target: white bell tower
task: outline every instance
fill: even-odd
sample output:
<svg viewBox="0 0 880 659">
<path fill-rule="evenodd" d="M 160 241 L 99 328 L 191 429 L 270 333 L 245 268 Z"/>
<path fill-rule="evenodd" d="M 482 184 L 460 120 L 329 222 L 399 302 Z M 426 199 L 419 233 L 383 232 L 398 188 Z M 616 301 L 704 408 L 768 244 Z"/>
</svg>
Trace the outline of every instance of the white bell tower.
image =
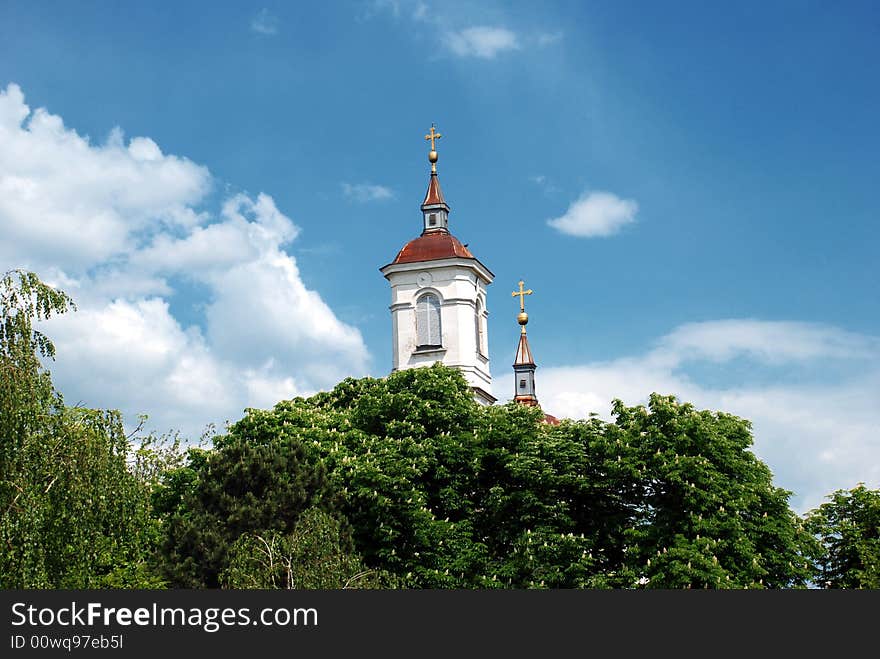
<svg viewBox="0 0 880 659">
<path fill-rule="evenodd" d="M 477 402 L 492 404 L 497 400 L 491 393 L 487 326 L 488 316 L 486 289 L 495 276 L 456 238 L 449 232 L 449 207 L 444 200 L 437 175 L 435 140 L 441 137 L 432 124 L 430 133 L 424 137 L 432 142 L 429 157 L 431 172 L 427 193 L 421 206 L 423 227 L 421 235 L 407 243 L 392 262 L 379 269 L 391 285 L 392 347 L 392 371 L 430 365 L 438 361 L 460 370 L 471 386 Z"/>
</svg>

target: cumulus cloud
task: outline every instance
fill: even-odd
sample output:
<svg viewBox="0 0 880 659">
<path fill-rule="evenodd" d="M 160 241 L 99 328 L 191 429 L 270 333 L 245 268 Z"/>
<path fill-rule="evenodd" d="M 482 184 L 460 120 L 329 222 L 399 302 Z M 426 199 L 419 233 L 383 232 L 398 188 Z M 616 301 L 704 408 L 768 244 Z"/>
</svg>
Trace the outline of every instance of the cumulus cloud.
<svg viewBox="0 0 880 659">
<path fill-rule="evenodd" d="M 474 57 L 486 59 L 492 59 L 502 52 L 520 49 L 520 44 L 517 35 L 509 29 L 491 26 L 474 26 L 455 31 L 447 32 L 445 43 L 452 53 L 460 57 Z"/>
<path fill-rule="evenodd" d="M 279 23 L 278 18 L 270 13 L 267 8 L 263 8 L 251 19 L 250 27 L 252 31 L 265 36 L 272 36 L 278 34 L 278 27 Z"/>
<path fill-rule="evenodd" d="M 347 375 L 364 374 L 366 370 L 366 352 L 359 330 L 340 322 L 318 293 L 304 287 L 294 258 L 275 250 L 269 250 L 258 258 L 238 265 L 220 274 L 213 287 L 215 298 L 206 310 L 208 333 L 212 345 L 231 361 L 246 366 L 250 364 L 265 364 L 276 361 L 282 366 L 296 364 L 298 374 L 310 389 L 330 387 Z"/>
<path fill-rule="evenodd" d="M 177 429 L 196 437 L 206 424 L 238 419 L 246 406 L 266 407 L 285 397 L 310 393 L 331 385 L 346 375 L 364 375 L 370 358 L 358 329 L 341 322 L 317 292 L 304 285 L 295 259 L 284 248 L 296 239 L 301 229 L 277 207 L 270 195 L 232 195 L 216 211 L 202 208 L 213 180 L 206 168 L 165 152 L 147 136 L 125 140 L 120 129 L 113 130 L 105 144 L 94 144 L 44 109 L 30 110 L 19 87 L 11 85 L 0 93 L 0 250 L 0 269 L 29 268 L 73 295 L 80 311 L 50 320 L 46 331 L 55 341 L 59 356 L 50 368 L 68 402 L 121 409 L 130 424 L 140 412 L 151 415 L 150 427 L 162 431 Z M 200 312 L 198 322 L 184 325 L 171 311 L 181 300 L 180 282 L 197 283 L 201 298 L 185 300 Z"/>
<path fill-rule="evenodd" d="M 634 222 L 639 205 L 633 200 L 622 199 L 609 192 L 596 191 L 583 194 L 570 205 L 563 216 L 546 221 L 549 225 L 564 234 L 580 237 L 605 237 L 617 233 L 623 226 Z"/>
<path fill-rule="evenodd" d="M 542 368 L 539 372 L 538 392 L 543 408 L 558 417 L 582 418 L 593 412 L 610 419 L 611 400 L 619 398 L 629 405 L 645 403 L 650 392 L 675 395 L 702 408 L 723 410 L 753 421 L 756 454 L 772 468 L 776 484 L 794 492 L 792 503 L 801 512 L 821 504 L 824 496 L 837 489 L 853 487 L 858 481 L 880 488 L 880 344 L 878 337 L 862 335 L 825 325 L 763 321 L 748 319 L 685 324 L 658 340 L 654 348 L 642 354 L 575 366 Z M 703 380 L 697 365 L 709 361 L 713 372 L 724 366 L 745 368 L 746 376 L 737 384 L 721 386 Z M 775 377 L 770 384 L 759 376 L 763 370 L 783 367 L 801 369 L 786 383 Z M 832 365 L 838 373 L 837 381 L 830 384 L 824 371 Z"/>
<path fill-rule="evenodd" d="M 365 183 L 353 183 L 342 183 L 343 195 L 347 198 L 356 202 L 364 203 L 387 200 L 394 198 L 394 193 L 390 188 L 380 185 L 376 185 Z"/>
<path fill-rule="evenodd" d="M 104 144 L 95 145 L 75 131 L 65 127 L 61 118 L 41 108 L 31 112 L 19 87 L 11 83 L 0 95 L 0 211 L 4 238 L 0 243 L 0 262 L 10 262 L 25 257 L 23 265 L 42 270 L 52 266 L 77 270 L 126 253 L 131 249 L 134 236 L 155 226 L 185 230 L 201 220 L 192 207 L 209 191 L 211 181 L 208 170 L 184 158 L 164 154 L 150 138 L 134 138 L 125 146 L 120 129 L 114 130 Z"/>
<path fill-rule="evenodd" d="M 158 297 L 129 301 L 121 299 L 85 308 L 51 321 L 49 331 L 59 351 L 57 363 L 51 365 L 56 384 L 64 393 L 68 403 L 117 408 L 126 412 L 129 423 L 137 413 L 149 413 L 160 430 L 181 429 L 196 437 L 206 423 L 234 420 L 245 398 L 242 394 L 239 374 L 215 357 L 197 329 L 186 330 L 171 316 L 167 302 Z"/>
</svg>

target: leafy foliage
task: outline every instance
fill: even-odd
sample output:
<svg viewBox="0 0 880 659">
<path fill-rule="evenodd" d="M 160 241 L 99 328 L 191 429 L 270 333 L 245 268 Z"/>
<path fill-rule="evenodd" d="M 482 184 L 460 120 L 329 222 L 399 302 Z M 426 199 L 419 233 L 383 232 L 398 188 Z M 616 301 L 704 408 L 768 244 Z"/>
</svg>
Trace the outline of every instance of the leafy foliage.
<svg viewBox="0 0 880 659">
<path fill-rule="evenodd" d="M 158 541 L 159 528 L 151 517 L 147 487 L 128 470 L 126 460 L 130 448 L 118 413 L 65 407 L 39 357 L 52 358 L 55 346 L 32 324 L 73 308 L 70 298 L 46 285 L 30 272 L 7 273 L 0 281 L 0 455 L 0 585 L 5 588 L 74 588 L 152 586 L 161 584 L 149 567 L 150 548 Z"/>
<path fill-rule="evenodd" d="M 156 492 L 157 512 L 166 514 L 166 538 L 163 546 L 166 576 L 178 587 L 219 587 L 219 574 L 228 566 L 230 549 L 243 533 L 255 531 L 277 531 L 283 534 L 293 530 L 303 510 L 322 504 L 328 506 L 328 491 L 322 465 L 307 461 L 300 443 L 283 440 L 263 443 L 238 441 L 232 437 L 217 443 L 215 451 L 191 450 L 188 466 L 167 473 L 165 488 Z"/>
<path fill-rule="evenodd" d="M 848 491 L 839 490 L 828 496 L 830 500 L 807 514 L 806 528 L 821 541 L 822 550 L 816 561 L 816 582 L 824 588 L 880 588 L 880 490 L 868 490 L 863 483 Z"/>
<path fill-rule="evenodd" d="M 609 430 L 619 447 L 619 459 L 629 466 L 628 480 L 636 484 L 633 521 L 623 534 L 627 556 L 623 573 L 657 587 L 785 587 L 805 585 L 809 574 L 809 556 L 814 548 L 799 519 L 788 507 L 789 492 L 773 486 L 770 470 L 751 453 L 752 439 L 748 422 L 728 414 L 696 410 L 689 404 L 679 404 L 673 397 L 651 395 L 649 407 L 626 408 L 617 401 L 614 411 L 616 422 Z"/>
<path fill-rule="evenodd" d="M 316 507 L 303 512 L 292 533 L 284 535 L 276 531 L 243 533 L 230 549 L 229 567 L 221 574 L 221 583 L 227 588 L 272 589 L 322 589 L 377 588 L 395 583 L 388 575 L 366 568 L 360 558 L 353 553 L 350 537 L 343 532 L 340 520 Z"/>
<path fill-rule="evenodd" d="M 249 443 L 300 442 L 310 459 L 323 466 L 339 497 L 340 511 L 352 524 L 356 547 L 368 564 L 399 576 L 407 586 L 440 588 L 542 587 L 773 587 L 805 585 L 812 540 L 788 506 L 788 493 L 773 486 L 770 471 L 750 452 L 751 436 L 748 423 L 730 415 L 696 410 L 669 397 L 652 396 L 648 408 L 616 405 L 614 424 L 594 419 L 551 426 L 542 423 L 541 411 L 513 404 L 484 408 L 475 404 L 460 373 L 438 365 L 395 373 L 384 379 L 346 380 L 330 392 L 280 403 L 271 411 L 252 410 L 230 429 L 229 438 Z"/>
<path fill-rule="evenodd" d="M 41 430 L 44 417 L 54 412 L 61 403 L 61 399 L 53 389 L 49 373 L 42 368 L 40 357 L 52 359 L 55 353 L 54 345 L 43 333 L 34 328 L 34 321 L 41 321 L 74 308 L 72 300 L 65 294 L 45 284 L 32 272 L 12 271 L 4 274 L 0 282 L 0 465 L 8 466 L 28 436 Z"/>
<path fill-rule="evenodd" d="M 652 395 L 647 406 L 614 405 L 612 423 L 595 418 L 547 425 L 539 409 L 516 405 L 477 406 L 461 373 L 440 365 L 397 372 L 384 379 L 346 379 L 331 391 L 279 403 L 271 410 L 251 409 L 208 447 L 183 448 L 177 435 L 143 438 L 133 447 L 117 412 L 65 407 L 40 359 L 52 359 L 55 347 L 33 325 L 72 308 L 72 301 L 30 273 L 12 272 L 0 279 L 0 586 L 7 588 L 161 587 L 305 588 L 390 587 L 446 588 L 783 588 L 815 583 L 828 587 L 877 587 L 880 582 L 880 493 L 863 488 L 837 492 L 803 521 L 788 507 L 789 492 L 773 486 L 770 470 L 753 455 L 750 423 L 726 413 L 699 410 L 670 396 Z"/>
</svg>

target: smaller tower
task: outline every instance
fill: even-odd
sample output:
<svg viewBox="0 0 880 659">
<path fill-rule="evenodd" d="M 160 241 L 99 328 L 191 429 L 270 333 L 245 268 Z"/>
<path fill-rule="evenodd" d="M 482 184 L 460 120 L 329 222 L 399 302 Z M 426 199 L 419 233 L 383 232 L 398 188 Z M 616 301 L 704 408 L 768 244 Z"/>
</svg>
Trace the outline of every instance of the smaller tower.
<svg viewBox="0 0 880 659">
<path fill-rule="evenodd" d="M 537 406 L 538 402 L 535 392 L 535 373 L 536 367 L 527 338 L 526 327 L 529 315 L 525 312 L 524 303 L 525 296 L 534 294 L 531 289 L 525 290 L 522 279 L 519 283 L 519 290 L 512 292 L 512 296 L 520 298 L 520 312 L 516 318 L 521 328 L 521 333 L 513 367 L 515 374 L 515 394 L 514 401 L 523 404 L 531 406 Z"/>
<path fill-rule="evenodd" d="M 520 298 L 520 312 L 516 318 L 521 328 L 520 337 L 513 366 L 515 377 L 515 389 L 514 402 L 528 406 L 539 407 L 535 386 L 535 373 L 536 367 L 529 344 L 526 331 L 526 326 L 529 319 L 524 307 L 524 296 L 534 294 L 531 289 L 525 290 L 523 280 L 518 282 L 519 290 L 512 292 L 512 296 Z M 560 423 L 556 416 L 544 413 L 543 422 L 554 426 Z"/>
</svg>

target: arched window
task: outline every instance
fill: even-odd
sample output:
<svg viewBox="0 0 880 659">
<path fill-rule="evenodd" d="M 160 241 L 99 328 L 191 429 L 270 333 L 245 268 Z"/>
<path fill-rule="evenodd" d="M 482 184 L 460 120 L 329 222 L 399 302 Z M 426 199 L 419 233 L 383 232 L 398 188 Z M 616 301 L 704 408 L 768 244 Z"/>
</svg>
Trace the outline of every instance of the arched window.
<svg viewBox="0 0 880 659">
<path fill-rule="evenodd" d="M 417 347 L 441 347 L 441 317 L 440 302 L 436 294 L 427 293 L 418 299 L 416 306 Z"/>
<path fill-rule="evenodd" d="M 481 355 L 485 355 L 484 331 L 483 314 L 483 309 L 481 300 L 477 299 L 476 303 L 475 324 L 475 336 L 477 353 Z"/>
</svg>

